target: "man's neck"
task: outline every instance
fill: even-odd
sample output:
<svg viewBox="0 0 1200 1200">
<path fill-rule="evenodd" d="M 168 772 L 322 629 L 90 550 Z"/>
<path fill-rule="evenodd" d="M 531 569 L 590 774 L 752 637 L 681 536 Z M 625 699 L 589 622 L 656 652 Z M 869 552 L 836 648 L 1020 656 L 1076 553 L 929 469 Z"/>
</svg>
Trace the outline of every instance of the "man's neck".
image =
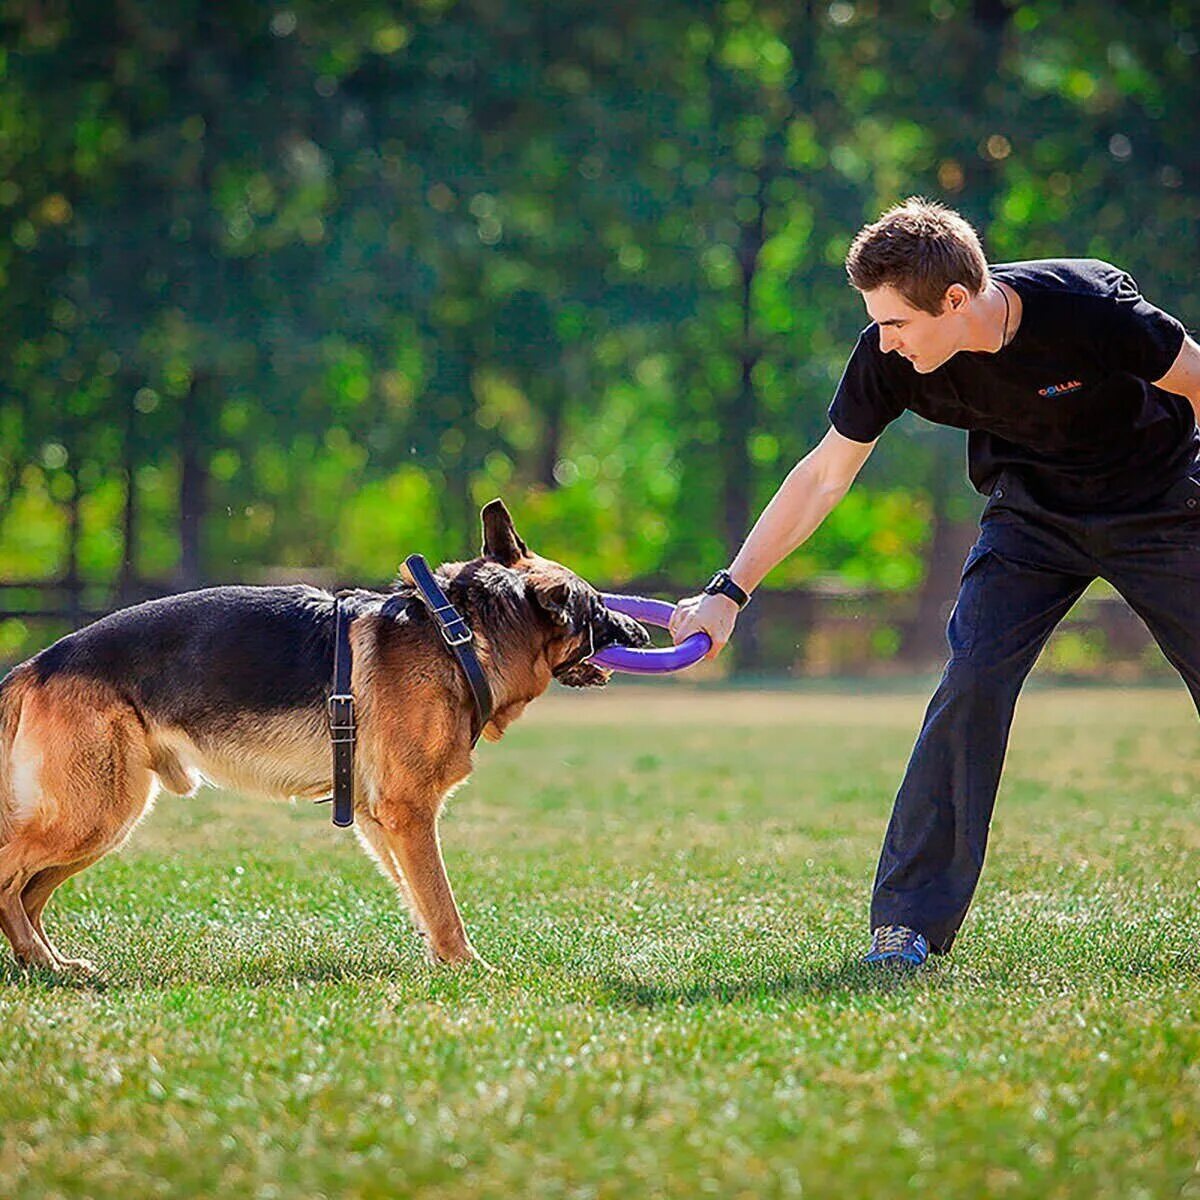
<svg viewBox="0 0 1200 1200">
<path fill-rule="evenodd" d="M 1012 289 L 994 279 L 990 279 L 972 306 L 973 318 L 967 327 L 965 343 L 960 349 L 989 353 L 996 353 L 1012 341 L 1020 322 L 1023 308 L 1019 295 Z"/>
</svg>

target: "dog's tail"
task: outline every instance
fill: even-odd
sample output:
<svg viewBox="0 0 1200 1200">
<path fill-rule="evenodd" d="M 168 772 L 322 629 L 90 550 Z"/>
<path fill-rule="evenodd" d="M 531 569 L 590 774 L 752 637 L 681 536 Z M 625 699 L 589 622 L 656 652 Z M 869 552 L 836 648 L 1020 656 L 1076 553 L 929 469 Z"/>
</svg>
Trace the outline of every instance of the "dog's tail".
<svg viewBox="0 0 1200 1200">
<path fill-rule="evenodd" d="M 6 845 L 10 837 L 15 807 L 11 775 L 12 749 L 20 720 L 22 707 L 25 697 L 35 682 L 29 669 L 24 665 L 9 673 L 0 683 L 0 846 Z"/>
</svg>

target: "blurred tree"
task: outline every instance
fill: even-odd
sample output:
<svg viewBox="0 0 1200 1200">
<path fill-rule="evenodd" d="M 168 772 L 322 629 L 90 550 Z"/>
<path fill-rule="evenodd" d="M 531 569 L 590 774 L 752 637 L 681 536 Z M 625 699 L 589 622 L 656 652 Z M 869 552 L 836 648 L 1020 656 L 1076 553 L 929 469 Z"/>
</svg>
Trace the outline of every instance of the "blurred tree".
<svg viewBox="0 0 1200 1200">
<path fill-rule="evenodd" d="M 1096 9 L 1073 0 L 931 0 L 897 5 L 726 0 L 639 6 L 579 0 L 549 8 L 495 0 L 399 5 L 380 0 L 262 5 L 43 0 L 0 15 L 0 577 L 54 577 L 130 600 L 152 581 L 179 586 L 279 567 L 382 579 L 409 548 L 451 558 L 474 547 L 478 503 L 504 492 L 533 544 L 601 580 L 694 587 L 730 555 L 791 464 L 822 434 L 829 397 L 865 315 L 841 263 L 854 229 L 914 191 L 947 199 L 978 224 L 993 258 L 1098 253 L 1131 268 L 1150 297 L 1190 320 L 1200 304 L 1200 155 L 1192 135 L 1200 18 L 1187 0 Z M 964 484 L 962 437 L 905 418 L 887 435 L 856 489 L 820 532 L 771 576 L 770 585 L 804 585 L 824 575 L 915 595 L 904 650 L 918 658 L 941 651 L 941 615 L 978 504 Z M 755 662 L 753 619 L 738 636 L 740 662 Z M 4 647 L 34 635 L 0 628 Z"/>
</svg>

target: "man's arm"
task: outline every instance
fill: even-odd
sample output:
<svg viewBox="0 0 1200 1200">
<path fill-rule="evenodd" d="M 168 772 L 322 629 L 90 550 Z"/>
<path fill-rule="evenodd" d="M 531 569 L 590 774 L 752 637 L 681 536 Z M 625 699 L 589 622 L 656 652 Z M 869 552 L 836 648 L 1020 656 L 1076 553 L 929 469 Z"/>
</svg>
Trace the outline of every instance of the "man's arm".
<svg viewBox="0 0 1200 1200">
<path fill-rule="evenodd" d="M 846 438 L 831 428 L 819 444 L 792 469 L 756 522 L 729 569 L 731 578 L 746 592 L 752 592 L 770 570 L 806 540 L 845 495 L 876 443 L 859 443 Z M 669 628 L 676 643 L 701 630 L 708 632 L 714 644 L 708 658 L 716 657 L 731 635 L 738 611 L 735 601 L 722 595 L 703 594 L 680 601 Z"/>
<path fill-rule="evenodd" d="M 1185 397 L 1190 401 L 1200 423 L 1200 346 L 1190 337 L 1185 337 L 1183 344 L 1172 366 L 1162 378 L 1153 382 L 1160 388 Z"/>
</svg>

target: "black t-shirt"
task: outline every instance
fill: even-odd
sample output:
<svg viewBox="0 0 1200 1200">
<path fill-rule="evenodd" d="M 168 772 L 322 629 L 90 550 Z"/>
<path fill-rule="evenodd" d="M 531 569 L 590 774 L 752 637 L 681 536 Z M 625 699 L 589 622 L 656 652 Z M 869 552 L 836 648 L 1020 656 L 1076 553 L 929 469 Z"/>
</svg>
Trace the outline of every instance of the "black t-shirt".
<svg viewBox="0 0 1200 1200">
<path fill-rule="evenodd" d="M 996 353 L 960 351 L 935 371 L 922 375 L 900 354 L 881 352 L 878 326 L 873 323 L 860 336 L 828 411 L 834 429 L 851 440 L 870 443 L 906 408 L 931 421 L 968 430 L 968 472 L 973 485 L 986 495 L 1004 470 L 1018 470 L 1033 493 L 1049 506 L 1073 511 L 1133 509 L 1175 483 L 1196 465 L 1200 444 L 1195 413 L 1188 399 L 1152 385 L 1170 369 L 1186 337 L 1182 324 L 1143 299 L 1132 277 L 1103 261 L 1057 259 L 990 266 L 991 276 L 1015 289 L 1024 304 L 1021 322 L 1010 344 Z"/>
</svg>

